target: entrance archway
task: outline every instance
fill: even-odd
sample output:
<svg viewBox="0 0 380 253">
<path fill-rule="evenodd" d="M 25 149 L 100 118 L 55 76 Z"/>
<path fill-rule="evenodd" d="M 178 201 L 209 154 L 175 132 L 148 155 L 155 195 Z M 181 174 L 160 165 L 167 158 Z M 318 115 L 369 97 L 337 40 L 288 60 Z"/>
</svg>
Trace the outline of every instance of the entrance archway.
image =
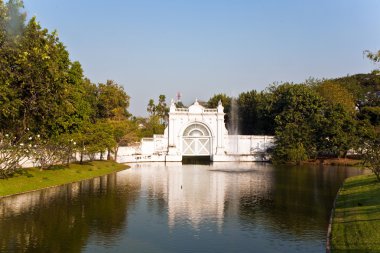
<svg viewBox="0 0 380 253">
<path fill-rule="evenodd" d="M 211 156 L 211 136 L 210 132 L 207 127 L 202 124 L 198 123 L 194 123 L 189 126 L 184 130 L 182 138 L 182 156 Z"/>
</svg>

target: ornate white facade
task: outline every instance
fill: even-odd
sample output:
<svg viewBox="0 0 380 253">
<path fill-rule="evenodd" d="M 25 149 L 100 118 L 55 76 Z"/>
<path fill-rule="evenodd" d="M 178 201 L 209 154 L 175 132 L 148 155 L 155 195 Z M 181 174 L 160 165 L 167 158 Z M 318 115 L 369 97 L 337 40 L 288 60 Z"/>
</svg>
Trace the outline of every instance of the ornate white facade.
<svg viewBox="0 0 380 253">
<path fill-rule="evenodd" d="M 183 156 L 205 156 L 224 155 L 225 153 L 226 138 L 228 134 L 224 121 L 224 114 L 221 102 L 216 109 L 207 109 L 202 106 L 196 100 L 195 103 L 188 108 L 176 108 L 176 107 L 173 101 L 170 107 L 168 128 L 166 128 L 164 137 L 168 139 L 168 149 L 167 160 L 181 161 Z"/>
<path fill-rule="evenodd" d="M 273 136 L 267 136 L 229 135 L 224 122 L 224 107 L 220 101 L 216 109 L 209 109 L 202 106 L 196 101 L 188 108 L 177 108 L 173 100 L 170 107 L 168 125 L 166 129 L 164 135 L 156 135 L 151 138 L 146 138 L 142 139 L 139 149 L 126 156 L 126 149 L 121 148 L 119 151 L 118 162 L 125 162 L 154 161 L 176 162 L 181 161 L 184 156 L 208 156 L 213 161 L 264 161 L 268 160 L 266 152 L 269 147 L 273 146 Z"/>
</svg>

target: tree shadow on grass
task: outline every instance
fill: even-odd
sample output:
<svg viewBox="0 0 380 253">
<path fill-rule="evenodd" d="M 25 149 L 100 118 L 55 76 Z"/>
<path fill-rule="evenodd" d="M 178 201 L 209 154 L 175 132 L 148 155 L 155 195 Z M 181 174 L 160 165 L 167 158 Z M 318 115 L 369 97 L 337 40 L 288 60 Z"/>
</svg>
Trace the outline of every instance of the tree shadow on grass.
<svg viewBox="0 0 380 253">
<path fill-rule="evenodd" d="M 331 253 L 380 253 L 380 250 L 362 249 L 355 249 L 345 250 L 333 249 L 332 248 Z"/>
<path fill-rule="evenodd" d="M 360 180 L 348 181 L 345 183 L 343 191 L 349 190 L 352 188 L 363 186 L 368 186 L 378 184 L 380 185 L 380 183 L 375 177 L 371 175 L 367 175 L 366 177 Z"/>
<path fill-rule="evenodd" d="M 83 161 L 82 163 L 78 162 L 73 162 L 72 164 L 83 166 L 85 165 L 88 166 L 96 166 L 90 161 Z"/>
<path fill-rule="evenodd" d="M 349 221 L 336 221 L 336 223 L 346 224 L 349 223 L 366 222 L 379 222 L 380 220 L 380 218 L 376 219 L 357 219 Z"/>
<path fill-rule="evenodd" d="M 47 170 L 55 171 L 56 170 L 63 170 L 69 168 L 67 166 L 63 165 L 54 165 L 48 169 Z"/>
<path fill-rule="evenodd" d="M 28 178 L 34 177 L 34 175 L 30 173 L 27 169 L 22 169 L 24 170 L 20 170 L 16 171 L 14 175 L 12 175 L 12 177 L 25 176 Z"/>
<path fill-rule="evenodd" d="M 358 207 L 373 206 L 380 205 L 380 184 L 378 185 L 370 185 L 366 184 L 367 187 L 358 192 L 356 192 L 345 194 L 343 190 L 343 194 L 338 197 L 336 204 L 336 208 L 351 208 Z"/>
</svg>

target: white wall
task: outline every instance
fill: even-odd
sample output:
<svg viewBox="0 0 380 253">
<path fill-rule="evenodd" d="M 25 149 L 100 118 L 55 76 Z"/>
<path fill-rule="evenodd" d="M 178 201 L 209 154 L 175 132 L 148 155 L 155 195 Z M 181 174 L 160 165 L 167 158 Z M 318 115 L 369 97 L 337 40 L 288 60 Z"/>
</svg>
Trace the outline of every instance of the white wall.
<svg viewBox="0 0 380 253">
<path fill-rule="evenodd" d="M 241 155 L 248 155 L 260 152 L 265 152 L 266 150 L 274 145 L 274 136 L 268 136 L 246 135 L 228 135 L 226 142 L 228 143 L 226 146 L 226 154 Z"/>
</svg>

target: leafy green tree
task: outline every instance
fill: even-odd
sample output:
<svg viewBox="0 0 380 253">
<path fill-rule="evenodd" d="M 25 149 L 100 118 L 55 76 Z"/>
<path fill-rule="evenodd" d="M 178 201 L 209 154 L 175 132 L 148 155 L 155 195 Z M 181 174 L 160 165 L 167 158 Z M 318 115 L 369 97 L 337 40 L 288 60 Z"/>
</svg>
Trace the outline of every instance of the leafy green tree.
<svg viewBox="0 0 380 253">
<path fill-rule="evenodd" d="M 147 137 L 151 137 L 155 134 L 164 134 L 165 126 L 166 125 L 161 124 L 160 119 L 158 116 L 150 116 L 148 119 L 144 118 L 137 118 L 135 122 L 138 128 L 137 133 L 138 140 L 139 139 Z"/>
<path fill-rule="evenodd" d="M 324 101 L 318 94 L 309 87 L 305 85 L 298 85 L 286 83 L 277 87 L 274 91 L 276 99 L 272 108 L 276 111 L 279 112 L 275 118 L 276 130 L 276 146 L 274 149 L 274 157 L 279 161 L 287 161 L 300 162 L 298 159 L 302 158 L 302 160 L 312 157 L 316 157 L 317 153 L 315 130 L 315 126 L 318 126 L 320 119 L 324 117 Z M 297 150 L 302 153 L 294 159 L 294 154 Z"/>
<path fill-rule="evenodd" d="M 157 105 L 155 104 L 153 99 L 150 99 L 147 106 L 147 110 L 150 115 L 150 117 L 158 117 L 158 120 L 161 122 L 159 123 L 164 125 L 166 123 L 169 110 L 169 109 L 166 102 L 166 96 L 161 94 L 160 96 L 159 94 L 159 99 Z"/>
<path fill-rule="evenodd" d="M 223 93 L 218 93 L 220 94 L 216 94 L 209 99 L 206 105 L 209 108 L 217 108 L 219 101 L 221 101 L 224 108 L 225 118 L 225 123 L 228 129 L 230 125 L 230 121 L 231 115 L 230 117 L 231 109 L 232 97 L 230 97 Z"/>
<path fill-rule="evenodd" d="M 367 57 L 368 58 L 374 62 L 380 62 L 380 50 L 379 50 L 376 52 L 372 52 L 368 50 L 366 50 L 365 53 Z"/>
<path fill-rule="evenodd" d="M 375 126 L 379 126 L 380 124 L 380 106 L 365 106 L 361 108 L 360 113 L 360 118 L 364 119 L 368 119 L 371 123 L 371 124 Z"/>
<path fill-rule="evenodd" d="M 156 111 L 156 106 L 153 99 L 150 99 L 147 106 L 147 112 L 151 115 L 149 116 L 154 116 L 156 114 L 155 109 Z"/>
<path fill-rule="evenodd" d="M 364 145 L 363 151 L 364 149 L 363 162 L 365 167 L 372 171 L 372 172 L 376 177 L 379 182 L 380 182 L 380 146 L 379 139 L 377 138 L 373 140 L 368 140 Z"/>
<path fill-rule="evenodd" d="M 268 92 L 262 92 L 258 93 L 257 91 L 253 90 L 252 91 L 240 93 L 238 98 L 239 114 L 239 124 L 242 134 L 257 134 L 274 135 L 274 120 L 275 116 L 271 111 L 271 104 L 272 94 Z"/>
<path fill-rule="evenodd" d="M 109 150 L 113 150 L 114 147 L 116 147 L 116 142 L 113 136 L 113 130 L 107 122 L 99 121 L 95 123 L 88 123 L 84 126 L 82 130 L 74 135 L 74 140 L 77 140 L 77 149 L 80 154 L 80 164 L 84 161 L 86 155 L 90 160 L 94 160 L 97 154 L 100 154 L 101 161 L 104 157 L 105 152 Z"/>
<path fill-rule="evenodd" d="M 230 111 L 232 98 L 223 93 L 218 93 L 220 94 L 216 94 L 209 99 L 206 105 L 209 108 L 217 108 L 219 101 L 221 101 L 224 108 L 224 112 L 228 114 Z"/>
<path fill-rule="evenodd" d="M 96 86 L 83 77 L 83 71 L 79 62 L 74 62 L 69 65 L 67 81 L 62 95 L 63 97 L 62 106 L 63 110 L 57 115 L 57 127 L 54 131 L 60 134 L 65 133 L 73 133 L 79 131 L 85 122 L 93 122 L 95 121 L 97 105 L 96 102 Z"/>
<path fill-rule="evenodd" d="M 114 154 L 115 159 L 117 158 L 119 146 L 124 145 L 126 146 L 133 142 L 134 142 L 138 140 L 137 135 L 137 126 L 133 121 L 127 120 L 117 121 L 113 120 L 109 120 L 107 123 L 112 130 L 112 135 L 115 142 L 115 146 L 111 149 L 108 149 L 107 159 L 110 160 L 111 158 L 111 152 L 115 153 Z"/>
<path fill-rule="evenodd" d="M 159 97 L 158 103 L 155 108 L 155 113 L 156 111 L 157 116 L 159 116 L 162 121 L 166 121 L 166 118 L 168 114 L 169 110 L 169 109 L 166 102 L 166 96 L 161 94 Z"/>
<path fill-rule="evenodd" d="M 129 102 L 130 98 L 124 90 L 123 87 L 111 80 L 107 80 L 106 84 L 101 83 L 98 85 L 97 98 L 97 108 L 98 106 L 97 118 L 103 119 L 107 118 L 111 118 L 118 119 L 128 118 L 130 115 L 127 109 L 129 106 Z"/>
<path fill-rule="evenodd" d="M 15 1 L 6 3 L 5 5 L 3 1 L 0 1 L 0 128 L 8 133 L 17 132 L 15 128 L 14 124 L 18 119 L 19 111 L 22 101 L 17 96 L 17 92 L 12 85 L 16 77 L 14 69 L 19 52 L 18 44 L 19 42 L 19 36 L 12 36 L 9 32 L 10 23 L 15 22 L 16 17 L 11 18 L 9 15 L 13 12 L 15 17 L 16 13 L 20 13 L 20 11 L 17 7 L 17 2 Z M 24 16 L 26 14 L 20 14 L 20 16 Z"/>
<path fill-rule="evenodd" d="M 342 108 L 348 112 L 352 114 L 356 114 L 355 107 L 355 101 L 354 97 L 347 89 L 340 85 L 336 82 L 332 80 L 326 80 L 316 87 L 316 89 L 319 95 L 324 98 L 327 102 L 333 105 L 341 105 Z"/>
<path fill-rule="evenodd" d="M 57 120 L 65 107 L 64 104 L 65 97 L 64 92 L 67 85 L 67 74 L 70 64 L 68 53 L 63 45 L 58 39 L 55 33 L 49 34 L 47 30 L 40 27 L 35 18 L 32 18 L 25 28 L 23 35 L 20 39 L 19 54 L 13 68 L 14 79 L 12 81 L 11 86 L 17 93 L 17 97 L 22 103 L 19 109 L 19 129 L 25 129 L 30 128 L 32 132 L 46 136 L 59 134 L 60 127 Z"/>
<path fill-rule="evenodd" d="M 318 126 L 315 130 L 318 155 L 324 155 L 342 157 L 346 157 L 348 150 L 355 147 L 354 143 L 358 142 L 357 137 L 357 123 L 350 113 L 345 110 L 341 105 L 330 105 L 325 108 L 324 117 L 319 118 L 319 122 L 315 124 Z"/>
</svg>

